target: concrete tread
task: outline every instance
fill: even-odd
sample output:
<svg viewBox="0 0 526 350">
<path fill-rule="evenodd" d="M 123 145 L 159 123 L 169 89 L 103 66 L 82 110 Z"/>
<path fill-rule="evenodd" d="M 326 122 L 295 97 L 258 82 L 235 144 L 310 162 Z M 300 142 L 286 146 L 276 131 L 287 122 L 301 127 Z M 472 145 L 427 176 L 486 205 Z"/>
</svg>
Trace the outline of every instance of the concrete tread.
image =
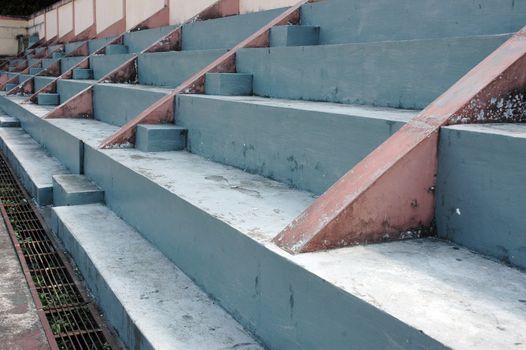
<svg viewBox="0 0 526 350">
<path fill-rule="evenodd" d="M 111 289 L 132 321 L 155 349 L 223 349 L 240 347 L 254 350 L 262 348 L 238 323 L 193 283 L 185 274 L 110 210 L 101 204 L 54 208 L 55 213 L 74 240 L 81 246 L 88 258 L 87 264 L 95 268 Z"/>
<path fill-rule="evenodd" d="M 475 124 L 457 125 L 445 127 L 448 129 L 463 131 L 473 132 L 485 134 L 495 134 L 503 136 L 511 137 L 526 138 L 526 124 L 516 123 L 512 123 L 502 124 L 499 123 L 495 124 Z"/>
<path fill-rule="evenodd" d="M 338 287 L 362 299 L 450 347 L 457 349 L 524 349 L 526 345 L 526 290 L 526 274 L 520 271 L 448 242 L 432 239 L 423 239 L 353 247 L 324 252 L 288 256 L 293 261 Z"/>
<path fill-rule="evenodd" d="M 319 112 L 328 113 L 339 114 L 343 116 L 350 116 L 368 118 L 382 119 L 396 121 L 406 122 L 417 115 L 418 111 L 414 110 L 375 107 L 362 105 L 354 105 L 324 102 L 320 102 L 261 97 L 255 96 L 231 96 L 197 95 L 185 95 L 197 98 L 210 99 L 241 103 L 274 107 L 279 108 L 285 108 Z"/>
</svg>

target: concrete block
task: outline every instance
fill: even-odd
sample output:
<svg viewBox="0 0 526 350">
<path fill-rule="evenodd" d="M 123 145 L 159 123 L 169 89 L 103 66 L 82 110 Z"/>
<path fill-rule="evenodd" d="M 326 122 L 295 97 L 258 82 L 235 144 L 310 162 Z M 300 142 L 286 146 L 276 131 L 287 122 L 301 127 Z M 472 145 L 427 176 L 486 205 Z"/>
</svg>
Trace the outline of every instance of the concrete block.
<svg viewBox="0 0 526 350">
<path fill-rule="evenodd" d="M 57 92 L 60 96 L 60 103 L 63 103 L 78 93 L 90 86 L 90 83 L 85 81 L 80 80 L 68 79 L 61 79 L 57 81 Z"/>
<path fill-rule="evenodd" d="M 42 59 L 42 66 L 43 68 L 47 68 L 57 61 L 56 59 Z"/>
<path fill-rule="evenodd" d="M 64 53 L 62 52 L 55 52 L 52 54 L 52 58 L 55 59 L 59 59 L 63 57 L 64 55 Z"/>
<path fill-rule="evenodd" d="M 8 69 L 9 72 L 15 72 L 16 68 L 17 67 L 11 66 L 9 66 Z"/>
<path fill-rule="evenodd" d="M 290 25 L 285 25 L 283 26 L 276 26 L 271 29 L 270 36 L 270 47 L 299 46 L 319 45 L 320 27 L 316 26 Z"/>
<path fill-rule="evenodd" d="M 206 81 L 205 88 L 206 94 L 211 95 L 238 96 L 247 96 L 252 95 L 253 89 L 253 78 L 252 74 L 234 73 L 208 73 L 206 76 Z"/>
<path fill-rule="evenodd" d="M 93 71 L 94 79 L 100 79 L 113 70 L 132 57 L 132 54 L 126 54 L 101 55 L 97 55 L 90 57 L 90 67 Z M 163 70 L 166 72 L 166 69 Z"/>
<path fill-rule="evenodd" d="M 65 57 L 61 59 L 60 64 L 61 68 L 61 72 L 65 72 L 80 62 L 85 58 L 83 57 Z"/>
<path fill-rule="evenodd" d="M 29 69 L 29 74 L 34 75 L 38 74 L 39 73 L 45 69 L 41 67 L 34 67 Z"/>
<path fill-rule="evenodd" d="M 20 127 L 20 123 L 19 120 L 13 117 L 11 117 L 7 115 L 1 115 L 0 118 L 0 127 Z"/>
<path fill-rule="evenodd" d="M 461 125 L 442 128 L 440 133 L 439 168 L 437 180 L 436 211 L 436 222 L 439 236 L 465 246 L 471 249 L 526 269 L 526 218 L 524 214 L 526 205 L 526 183 L 523 178 L 526 173 L 526 125 L 520 124 L 495 125 Z"/>
<path fill-rule="evenodd" d="M 53 81 L 54 79 L 53 77 L 49 77 L 37 76 L 34 80 L 34 91 L 38 91 Z"/>
<path fill-rule="evenodd" d="M 108 45 L 106 48 L 106 55 L 124 54 L 128 53 L 128 47 L 125 45 L 119 45 L 111 44 L 113 45 Z"/>
<path fill-rule="evenodd" d="M 135 148 L 145 152 L 152 152 L 175 151 L 182 150 L 186 148 L 187 129 L 173 125 L 150 125 L 145 124 L 137 126 L 136 141 Z"/>
<path fill-rule="evenodd" d="M 124 43 L 128 48 L 128 53 L 137 53 L 145 49 L 168 33 L 172 31 L 176 26 L 165 26 L 163 27 L 155 28 L 137 31 L 125 33 L 124 36 Z"/>
<path fill-rule="evenodd" d="M 84 80 L 93 79 L 93 71 L 92 69 L 76 68 L 73 71 L 73 79 L 78 80 Z"/>
<path fill-rule="evenodd" d="M 54 206 L 68 206 L 101 203 L 104 201 L 104 191 L 86 177 L 82 175 L 55 175 L 53 178 L 53 200 Z"/>
<path fill-rule="evenodd" d="M 9 83 L 5 85 L 5 91 L 9 91 L 13 89 L 19 85 L 18 83 Z"/>
<path fill-rule="evenodd" d="M 38 104 L 41 105 L 59 105 L 60 98 L 59 94 L 55 93 L 40 93 L 38 96 Z"/>
</svg>

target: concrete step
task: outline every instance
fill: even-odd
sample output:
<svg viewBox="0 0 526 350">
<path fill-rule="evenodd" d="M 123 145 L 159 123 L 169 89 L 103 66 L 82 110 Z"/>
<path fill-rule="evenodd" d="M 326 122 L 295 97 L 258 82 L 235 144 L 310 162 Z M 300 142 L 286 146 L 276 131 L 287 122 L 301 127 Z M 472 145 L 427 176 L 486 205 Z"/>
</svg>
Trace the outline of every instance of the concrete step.
<svg viewBox="0 0 526 350">
<path fill-rule="evenodd" d="M 271 29 L 270 34 L 270 46 L 272 47 L 301 46 L 318 45 L 320 36 L 320 26 L 291 25 L 286 25 L 284 26 L 276 26 Z"/>
<path fill-rule="evenodd" d="M 145 85 L 151 85 L 171 87 L 176 87 L 228 51 L 220 48 L 220 50 L 203 50 L 181 51 L 141 54 L 138 59 L 139 83 Z M 165 68 L 170 66 L 170 70 Z"/>
<path fill-rule="evenodd" d="M 15 118 L 8 115 L 3 114 L 1 115 L 0 116 L 0 127 L 4 128 L 8 128 L 13 127 L 18 128 L 20 127 L 20 123 L 18 119 Z"/>
<path fill-rule="evenodd" d="M 34 77 L 34 92 L 38 91 L 50 83 L 56 78 L 52 77 L 47 77 L 38 76 Z"/>
<path fill-rule="evenodd" d="M 90 86 L 95 81 L 83 80 L 71 80 L 61 79 L 57 81 L 57 92 L 60 97 L 60 102 L 61 104 L 65 102 L 72 97 L 83 90 Z"/>
<path fill-rule="evenodd" d="M 52 106 L 56 106 L 60 104 L 60 95 L 57 93 L 40 93 L 38 96 L 38 104 L 41 105 Z"/>
<path fill-rule="evenodd" d="M 127 347 L 137 349 L 216 349 L 239 348 L 255 350 L 263 348 L 239 324 L 209 297 L 180 270 L 135 231 L 110 210 L 101 204 L 53 208 L 53 212 L 57 222 L 57 233 L 76 262 L 94 296 Z"/>
<path fill-rule="evenodd" d="M 35 75 L 39 73 L 45 69 L 41 67 L 36 68 L 38 67 L 34 67 L 29 69 L 29 74 L 31 75 Z"/>
<path fill-rule="evenodd" d="M 19 84 L 20 84 L 32 78 L 33 78 L 33 76 L 29 74 L 20 74 L 19 77 Z"/>
<path fill-rule="evenodd" d="M 83 57 L 63 57 L 60 62 L 61 68 L 61 72 L 63 73 L 70 69 L 72 67 L 77 64 L 85 58 Z"/>
<path fill-rule="evenodd" d="M 12 66 L 9 66 L 8 69 L 9 72 L 15 72 L 16 71 L 16 67 Z"/>
<path fill-rule="evenodd" d="M 164 96 L 171 90 L 139 85 L 117 84 L 97 84 L 94 88 L 93 101 L 94 113 L 95 119 L 113 125 L 121 126 L 134 118 L 145 109 Z"/>
<path fill-rule="evenodd" d="M 101 55 L 91 56 L 89 60 L 90 60 L 90 67 L 93 71 L 93 75 L 94 79 L 98 80 L 102 78 L 109 73 L 126 61 L 132 57 L 132 54 L 126 54 L 121 54 Z"/>
<path fill-rule="evenodd" d="M 105 53 L 106 55 L 125 54 L 129 53 L 128 47 L 125 45 L 113 44 L 106 46 Z"/>
<path fill-rule="evenodd" d="M 234 96 L 248 96 L 252 95 L 253 87 L 253 77 L 251 74 L 235 73 L 208 73 L 206 76 L 205 88 L 206 94 L 211 95 Z"/>
<path fill-rule="evenodd" d="M 524 26 L 524 16 L 526 12 L 526 4 L 510 0 L 483 4 L 451 0 L 442 1 L 438 3 L 428 0 L 416 2 L 412 0 L 402 0 L 395 2 L 387 0 L 380 0 L 372 2 L 367 2 L 352 0 L 332 0 L 312 3 L 302 6 L 301 17 L 301 25 L 308 25 L 319 26 L 323 29 L 320 33 L 320 45 L 353 43 L 424 39 L 488 35 L 516 32 Z M 428 11 L 429 6 L 433 6 L 433 11 Z"/>
<path fill-rule="evenodd" d="M 55 207 L 66 206 L 71 206 L 104 203 L 104 191 L 98 187 L 98 186 L 83 175 L 55 175 L 53 178 L 53 203 Z"/>
<path fill-rule="evenodd" d="M 188 150 L 218 162 L 237 167 L 246 171 L 262 175 L 320 195 L 356 164 L 401 127 L 407 121 L 416 115 L 415 111 L 302 101 L 271 99 L 259 97 L 229 97 L 197 95 L 178 95 L 176 106 L 176 117 L 177 125 L 188 129 Z"/>
<path fill-rule="evenodd" d="M 461 125 L 442 128 L 439 152 L 439 170 L 437 182 L 436 211 L 438 234 L 442 237 L 452 240 L 473 250 L 478 251 L 519 267 L 526 268 L 526 218 L 523 214 L 526 206 L 526 185 L 523 178 L 526 173 L 526 124 L 492 124 L 490 125 Z"/>
<path fill-rule="evenodd" d="M 183 26 L 182 31 L 182 50 L 195 50 L 224 49 L 233 47 L 283 12 L 285 9 L 274 9 L 276 10 L 264 11 L 203 21 L 197 21 Z"/>
<path fill-rule="evenodd" d="M 101 38 L 90 40 L 88 41 L 89 53 L 91 54 L 101 48 L 108 43 L 112 41 L 116 38 L 115 36 L 111 36 L 109 37 Z"/>
<path fill-rule="evenodd" d="M 42 66 L 43 68 L 47 68 L 58 60 L 54 59 L 42 59 Z"/>
<path fill-rule="evenodd" d="M 10 91 L 15 88 L 20 84 L 17 83 L 9 83 L 5 85 L 5 92 Z"/>
<path fill-rule="evenodd" d="M 40 64 L 37 66 L 41 67 L 43 65 L 41 64 L 42 60 L 40 59 L 29 59 L 28 62 L 29 66 L 32 66 L 36 64 Z"/>
<path fill-rule="evenodd" d="M 77 41 L 79 42 L 74 42 L 66 43 L 65 45 L 64 52 L 67 54 L 75 50 L 83 44 L 84 44 L 85 41 Z"/>
<path fill-rule="evenodd" d="M 417 348 L 507 348 L 526 341 L 521 331 L 526 325 L 524 314 L 526 306 L 521 300 L 526 290 L 525 274 L 454 245 L 435 240 L 418 240 L 349 248 L 325 252 L 291 256 L 271 244 L 270 240 L 314 200 L 314 195 L 184 152 L 168 152 L 149 154 L 133 149 L 97 149 L 98 142 L 117 128 L 94 120 L 64 119 L 41 120 L 36 113 L 29 123 L 29 105 L 24 107 L 28 113 L 22 113 L 30 129 L 39 119 L 45 125 L 32 132 L 48 135 L 40 140 L 56 153 L 75 148 L 70 140 L 84 140 L 84 173 L 104 190 L 108 207 L 124 220 L 210 294 L 227 310 L 235 315 L 272 349 L 348 349 L 350 344 L 358 348 L 374 348 L 406 347 L 408 343 Z M 102 235 L 116 243 L 120 234 L 130 237 L 127 230 L 111 228 L 107 220 L 93 220 L 94 214 L 78 206 L 65 208 L 86 215 L 68 225 L 76 232 L 86 225 L 97 225 L 112 232 L 100 231 Z M 111 274 L 134 276 L 118 265 Z M 85 272 L 89 283 L 107 280 Z M 94 239 L 107 249 L 116 252 L 113 245 Z M 102 257 L 114 256 L 96 246 Z M 85 242 L 79 242 L 79 252 L 87 248 Z M 120 305 L 112 299 L 100 297 L 113 305 Z M 157 288 L 161 294 L 174 288 Z M 134 261 L 124 260 L 123 266 L 131 266 Z M 135 282 L 126 280 L 125 285 L 138 286 Z M 134 259 L 144 257 L 132 250 Z M 106 291 L 110 288 L 91 288 L 96 291 Z M 139 259 L 138 266 L 150 266 Z M 105 312 L 109 315 L 121 315 L 117 312 Z M 84 238 L 88 233 L 73 235 Z M 155 315 L 162 311 L 156 306 Z M 128 253 L 128 245 L 121 250 Z M 99 232 L 98 227 L 89 232 Z"/>
<path fill-rule="evenodd" d="M 170 32 L 174 30 L 178 26 L 164 26 L 164 27 L 142 30 L 130 32 L 124 34 L 124 45 L 127 46 L 129 53 L 138 53 L 150 46 L 157 41 Z"/>
<path fill-rule="evenodd" d="M 173 125 L 163 124 L 165 125 L 153 125 L 143 124 L 137 126 L 135 146 L 138 149 L 145 152 L 153 152 L 176 151 L 182 150 L 186 148 L 187 136 L 187 129 Z"/>
<path fill-rule="evenodd" d="M 64 55 L 64 53 L 62 52 L 55 52 L 52 54 L 52 58 L 55 59 L 61 59 Z"/>
<path fill-rule="evenodd" d="M 398 108 L 423 109 L 460 78 L 510 37 L 507 33 L 502 35 L 384 42 L 296 47 L 282 47 L 240 50 L 236 56 L 237 72 L 254 75 L 254 94 L 269 97 L 372 105 Z"/>
<path fill-rule="evenodd" d="M 79 68 L 75 68 L 73 71 L 73 79 L 78 80 L 86 80 L 93 79 L 94 77 L 93 70 L 91 69 Z"/>
<path fill-rule="evenodd" d="M 19 178 L 23 186 L 39 205 L 48 205 L 52 203 L 53 197 L 53 191 L 52 176 L 60 174 L 68 174 L 69 172 L 58 160 L 53 157 L 39 144 L 29 135 L 20 128 L 0 128 L 0 147 Z"/>
</svg>

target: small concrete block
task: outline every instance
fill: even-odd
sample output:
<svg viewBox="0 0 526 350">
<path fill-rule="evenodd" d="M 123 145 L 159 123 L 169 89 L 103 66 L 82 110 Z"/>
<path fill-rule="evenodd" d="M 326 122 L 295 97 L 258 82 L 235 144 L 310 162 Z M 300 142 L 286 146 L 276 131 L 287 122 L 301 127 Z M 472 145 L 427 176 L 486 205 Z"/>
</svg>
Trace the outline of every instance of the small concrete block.
<svg viewBox="0 0 526 350">
<path fill-rule="evenodd" d="M 129 53 L 128 52 L 128 47 L 125 45 L 108 45 L 106 48 L 106 55 L 123 54 Z"/>
<path fill-rule="evenodd" d="M 17 67 L 11 66 L 9 66 L 8 69 L 9 72 L 15 72 L 16 68 Z"/>
<path fill-rule="evenodd" d="M 13 117 L 5 115 L 1 115 L 3 116 L 0 116 L 0 127 L 20 127 L 20 123 L 19 120 Z"/>
<path fill-rule="evenodd" d="M 38 74 L 39 73 L 43 70 L 44 70 L 44 68 L 38 67 L 34 67 L 29 69 L 29 74 L 34 75 Z"/>
<path fill-rule="evenodd" d="M 270 46 L 273 47 L 296 46 L 301 46 L 318 45 L 319 43 L 320 28 L 316 26 L 286 25 L 284 26 L 276 26 L 271 29 L 270 38 Z"/>
<path fill-rule="evenodd" d="M 40 93 L 38 96 L 38 104 L 41 105 L 59 105 L 59 94 L 55 93 Z"/>
<path fill-rule="evenodd" d="M 64 53 L 62 52 L 55 52 L 52 54 L 52 58 L 55 59 L 59 59 L 63 57 L 64 55 Z"/>
<path fill-rule="evenodd" d="M 76 80 L 82 80 L 93 79 L 93 71 L 94 70 L 90 69 L 77 68 L 73 70 L 73 79 Z"/>
<path fill-rule="evenodd" d="M 187 129 L 170 124 L 152 125 L 146 124 L 142 124 L 137 127 L 135 148 L 136 148 L 144 152 L 152 152 L 175 151 L 186 149 Z"/>
<path fill-rule="evenodd" d="M 104 191 L 86 177 L 82 175 L 55 175 L 53 178 L 53 200 L 54 206 L 68 206 L 89 204 L 100 203 L 104 203 Z"/>
<path fill-rule="evenodd" d="M 233 73 L 208 73 L 206 76 L 205 90 L 208 95 L 237 96 L 247 96 L 252 95 L 253 89 L 253 77 L 251 74 Z"/>
<path fill-rule="evenodd" d="M 18 84 L 16 83 L 8 83 L 7 85 L 6 83 L 5 90 L 6 91 L 10 91 L 18 86 Z"/>
</svg>

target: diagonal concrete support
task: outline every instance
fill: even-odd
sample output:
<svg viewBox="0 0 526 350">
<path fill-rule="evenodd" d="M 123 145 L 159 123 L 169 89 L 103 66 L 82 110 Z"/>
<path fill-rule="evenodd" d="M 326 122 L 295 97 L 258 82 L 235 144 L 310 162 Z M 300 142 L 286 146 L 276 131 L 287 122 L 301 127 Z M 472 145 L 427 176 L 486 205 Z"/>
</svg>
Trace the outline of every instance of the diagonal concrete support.
<svg viewBox="0 0 526 350">
<path fill-rule="evenodd" d="M 205 89 L 205 77 L 207 73 L 227 73 L 236 71 L 235 59 L 237 51 L 243 48 L 264 47 L 269 47 L 269 36 L 271 28 L 278 25 L 291 24 L 298 24 L 300 20 L 300 9 L 304 4 L 314 1 L 302 0 L 295 5 L 289 8 L 268 23 L 256 32 L 238 44 L 226 53 L 207 66 L 173 90 L 167 95 L 152 105 L 118 130 L 115 134 L 104 140 L 100 147 L 106 148 L 121 144 L 134 142 L 137 124 L 143 124 L 165 122 L 173 122 L 173 115 L 167 115 L 168 105 L 172 112 L 176 94 L 189 94 L 204 93 Z"/>
<path fill-rule="evenodd" d="M 434 191 L 437 162 L 438 134 L 441 126 L 458 123 L 526 122 L 526 26 L 472 70 L 441 96 L 343 177 L 274 239 L 275 243 L 286 251 L 294 254 L 387 240 L 415 237 L 431 229 L 434 212 Z"/>
</svg>

